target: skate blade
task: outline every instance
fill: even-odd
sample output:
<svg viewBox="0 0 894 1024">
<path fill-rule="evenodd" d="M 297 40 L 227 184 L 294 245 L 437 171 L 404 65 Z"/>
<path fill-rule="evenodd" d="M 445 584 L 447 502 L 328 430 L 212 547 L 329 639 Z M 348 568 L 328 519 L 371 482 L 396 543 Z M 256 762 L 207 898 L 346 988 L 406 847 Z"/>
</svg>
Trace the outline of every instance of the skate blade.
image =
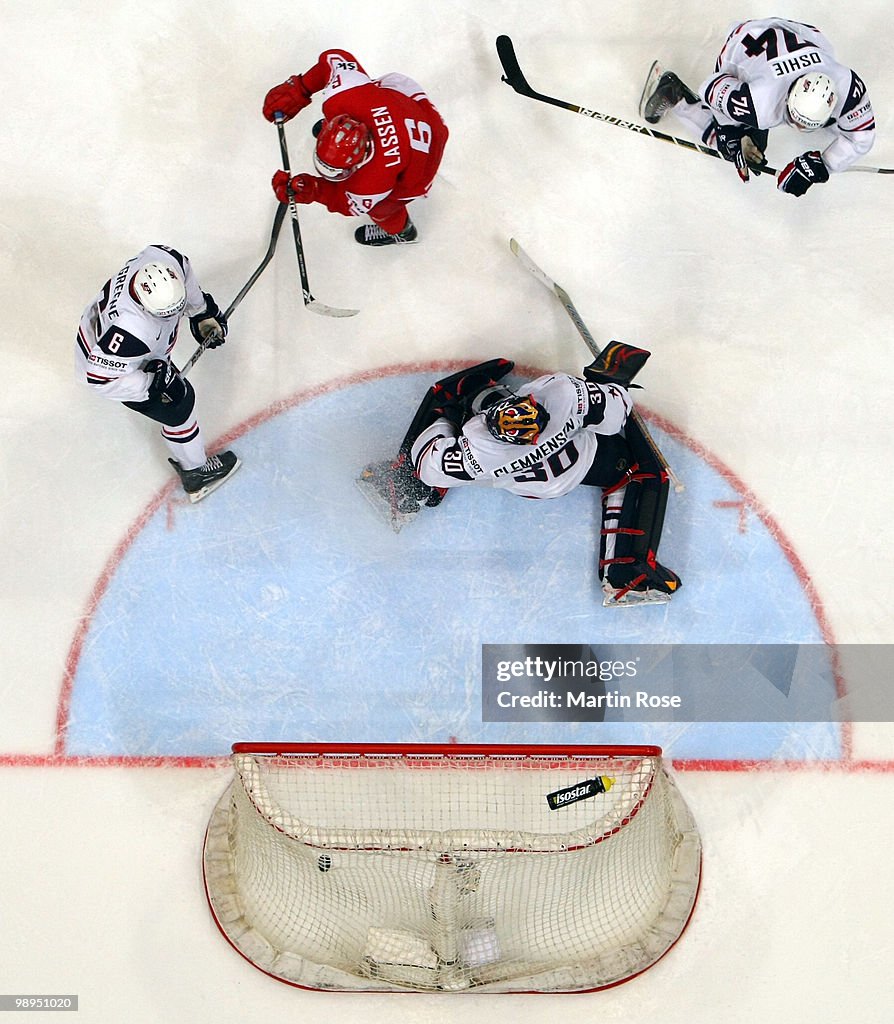
<svg viewBox="0 0 894 1024">
<path fill-rule="evenodd" d="M 652 64 L 645 81 L 638 106 L 639 117 L 644 120 L 645 116 L 644 109 L 648 99 L 652 94 L 657 83 L 663 73 L 663 69 L 656 59 Z"/>
<path fill-rule="evenodd" d="M 357 487 L 379 516 L 390 525 L 393 531 L 397 534 L 406 525 L 414 520 L 418 512 L 404 512 L 399 509 L 393 496 L 376 485 L 376 481 L 382 481 L 381 464 L 374 464 L 365 468 L 355 482 Z"/>
<path fill-rule="evenodd" d="M 188 498 L 191 503 L 195 503 L 202 500 L 230 479 L 242 464 L 238 458 L 235 464 L 227 475 L 216 480 L 206 485 L 197 491 L 188 493 Z"/>
<path fill-rule="evenodd" d="M 620 592 L 603 588 L 603 607 L 629 607 L 653 604 L 657 605 L 669 603 L 673 595 L 667 594 L 661 591 L 654 590 L 640 591 L 629 591 L 619 599 L 614 596 Z"/>
</svg>

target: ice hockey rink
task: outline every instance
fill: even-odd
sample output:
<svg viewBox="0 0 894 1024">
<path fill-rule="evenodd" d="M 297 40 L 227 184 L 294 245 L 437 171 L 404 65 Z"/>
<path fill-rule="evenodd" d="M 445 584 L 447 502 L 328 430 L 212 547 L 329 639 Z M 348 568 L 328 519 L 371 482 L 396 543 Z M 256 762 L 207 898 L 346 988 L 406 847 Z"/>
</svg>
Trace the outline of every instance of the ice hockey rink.
<svg viewBox="0 0 894 1024">
<path fill-rule="evenodd" d="M 887 1022 L 892 1014 L 894 728 L 889 724 L 483 723 L 477 686 L 482 643 L 755 643 L 885 645 L 894 641 L 890 455 L 894 320 L 889 299 L 894 177 L 848 172 L 794 200 L 763 176 L 743 186 L 721 161 L 517 95 L 501 81 L 494 39 L 507 33 L 534 89 L 633 122 L 646 70 L 656 56 L 695 87 L 708 75 L 730 22 L 766 14 L 729 3 L 448 2 L 236 3 L 38 3 L 4 7 L 1 279 L 5 312 L 3 681 L 0 720 L 0 818 L 4 825 L 0 911 L 0 994 L 78 994 L 80 1019 L 93 1022 L 395 1021 L 618 1022 Z M 684 938 L 652 971 L 614 990 L 579 996 L 369 995 L 312 993 L 280 985 L 246 964 L 218 934 L 202 893 L 203 830 L 229 778 L 227 751 L 238 740 L 544 743 L 661 743 L 700 828 L 705 853 L 701 898 Z M 191 373 L 206 440 L 235 449 L 244 463 L 232 481 L 196 506 L 179 495 L 156 426 L 74 383 L 73 340 L 82 308 L 125 260 L 153 241 L 180 249 L 224 307 L 264 255 L 276 204 L 268 181 L 281 162 L 275 129 L 259 113 L 265 92 L 335 45 L 352 51 L 372 76 L 398 70 L 422 82 L 452 131 L 432 196 L 412 209 L 420 245 L 369 251 L 352 242 L 354 224 L 317 206 L 300 208 L 310 286 L 321 303 L 360 309 L 352 319 L 318 317 L 304 308 L 288 223 L 271 264 L 233 316 L 226 346 L 205 354 Z M 584 488 L 546 507 L 503 494 L 458 492 L 395 535 L 364 501 L 353 481 L 365 463 L 393 454 L 427 385 L 446 372 L 499 355 L 515 361 L 520 380 L 548 369 L 576 373 L 591 358 L 563 309 L 509 253 L 512 236 L 568 291 L 598 342 L 616 338 L 650 350 L 639 405 L 686 487 L 670 497 L 661 555 L 685 583 L 666 607 L 603 609 L 595 577 L 599 508 Z M 878 138 L 864 164 L 894 167 L 894 74 L 884 45 L 891 20 L 883 4 L 792 1 L 782 15 L 819 26 L 869 87 Z M 308 169 L 319 100 L 286 128 L 293 171 Z M 773 131 L 767 159 L 778 168 L 806 148 L 792 130 Z M 688 139 L 685 125 L 668 117 L 658 128 Z M 194 350 L 187 331 L 174 352 L 181 364 Z"/>
</svg>

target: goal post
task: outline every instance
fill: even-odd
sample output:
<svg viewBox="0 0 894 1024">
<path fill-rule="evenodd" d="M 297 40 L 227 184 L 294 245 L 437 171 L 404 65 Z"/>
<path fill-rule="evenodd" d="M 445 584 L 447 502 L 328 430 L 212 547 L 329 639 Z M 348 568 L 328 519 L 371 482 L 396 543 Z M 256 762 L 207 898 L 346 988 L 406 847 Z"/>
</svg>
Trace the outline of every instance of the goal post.
<svg viewBox="0 0 894 1024">
<path fill-rule="evenodd" d="M 234 777 L 214 809 L 205 836 L 203 864 L 207 899 L 218 928 L 241 955 L 275 979 L 304 988 L 363 991 L 546 992 L 596 991 L 631 979 L 657 962 L 682 935 L 696 903 L 700 877 L 701 842 L 691 813 L 666 769 L 659 746 L 522 746 L 238 743 L 233 746 Z"/>
</svg>

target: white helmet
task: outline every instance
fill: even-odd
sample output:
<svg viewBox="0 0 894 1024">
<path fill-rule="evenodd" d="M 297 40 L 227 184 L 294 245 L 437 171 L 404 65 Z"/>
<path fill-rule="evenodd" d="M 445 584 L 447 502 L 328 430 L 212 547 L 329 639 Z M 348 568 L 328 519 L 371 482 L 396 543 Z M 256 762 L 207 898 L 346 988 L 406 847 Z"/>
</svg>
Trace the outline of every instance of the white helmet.
<svg viewBox="0 0 894 1024">
<path fill-rule="evenodd" d="M 186 292 L 184 282 L 180 273 L 172 267 L 161 263 L 153 262 L 145 265 L 134 275 L 131 292 L 148 313 L 158 317 L 168 317 L 180 312 L 186 304 Z"/>
<path fill-rule="evenodd" d="M 836 99 L 833 82 L 827 75 L 819 72 L 812 72 L 798 78 L 790 88 L 787 99 L 787 107 L 790 120 L 794 126 L 806 131 L 812 131 L 822 128 L 831 118 Z"/>
</svg>

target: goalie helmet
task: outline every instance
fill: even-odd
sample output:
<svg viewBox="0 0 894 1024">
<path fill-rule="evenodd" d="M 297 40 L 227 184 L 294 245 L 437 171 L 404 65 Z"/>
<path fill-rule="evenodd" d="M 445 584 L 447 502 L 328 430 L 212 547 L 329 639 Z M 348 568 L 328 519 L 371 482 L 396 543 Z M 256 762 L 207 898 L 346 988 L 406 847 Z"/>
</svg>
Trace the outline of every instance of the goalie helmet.
<svg viewBox="0 0 894 1024">
<path fill-rule="evenodd" d="M 131 291 L 134 297 L 147 312 L 156 317 L 168 317 L 180 312 L 186 304 L 186 292 L 183 278 L 174 268 L 162 263 L 152 262 L 139 269 L 133 278 Z"/>
<path fill-rule="evenodd" d="M 796 127 L 804 131 L 814 131 L 823 127 L 830 121 L 836 100 L 833 82 L 827 75 L 819 72 L 812 72 L 797 79 L 790 88 L 787 99 L 788 120 Z"/>
<path fill-rule="evenodd" d="M 490 406 L 484 414 L 486 426 L 493 437 L 500 441 L 521 445 L 536 445 L 549 420 L 549 415 L 545 408 L 537 403 L 531 395 L 523 397 L 514 394 Z"/>
<path fill-rule="evenodd" d="M 331 181 L 343 181 L 349 177 L 372 156 L 372 136 L 366 125 L 347 114 L 341 114 L 323 123 L 318 135 L 313 159 L 316 168 L 320 175 Z"/>
</svg>

